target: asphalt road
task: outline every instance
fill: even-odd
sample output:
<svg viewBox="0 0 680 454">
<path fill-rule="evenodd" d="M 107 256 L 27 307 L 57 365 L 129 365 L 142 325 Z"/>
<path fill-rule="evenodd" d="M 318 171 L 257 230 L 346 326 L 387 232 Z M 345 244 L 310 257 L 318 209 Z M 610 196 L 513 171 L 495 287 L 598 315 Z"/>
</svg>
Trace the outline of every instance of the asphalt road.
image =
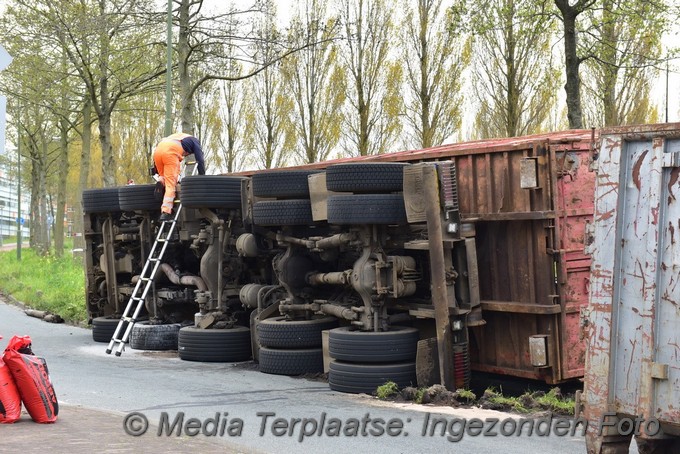
<svg viewBox="0 0 680 454">
<path fill-rule="evenodd" d="M 54 325 L 24 315 L 20 308 L 0 303 L 0 333 L 5 339 L 0 342 L 1 349 L 12 335 L 31 335 L 35 353 L 46 358 L 57 396 L 62 404 L 112 411 L 112 418 L 120 418 L 119 433 L 111 435 L 121 440 L 131 437 L 123 429 L 125 415 L 135 411 L 144 414 L 151 427 L 139 438 L 156 437 L 159 425 L 165 436 L 182 411 L 184 428 L 192 431 L 190 418 L 198 418 L 209 434 L 216 429 L 218 435 L 210 436 L 200 434 L 195 437 L 224 447 L 225 451 L 257 452 L 394 453 L 432 453 L 443 452 L 527 454 L 562 453 L 585 454 L 585 442 L 581 436 L 502 435 L 499 427 L 494 428 L 497 436 L 471 436 L 465 433 L 460 441 L 453 441 L 439 432 L 446 422 L 451 423 L 453 435 L 460 433 L 453 421 L 457 418 L 517 418 L 507 414 L 477 409 L 460 409 L 380 402 L 370 397 L 344 394 L 331 391 L 325 382 L 263 374 L 251 363 L 233 364 L 194 363 L 180 360 L 171 352 L 153 353 L 127 349 L 120 358 L 105 354 L 105 345 L 91 341 L 91 330 L 65 325 Z M 12 440 L 11 426 L 0 429 L 3 439 Z M 433 435 L 428 431 L 435 418 L 442 418 Z M 351 418 L 359 419 L 359 428 L 353 432 Z M 304 436 L 302 425 L 315 435 Z M 362 428 L 363 419 L 371 419 L 366 428 Z M 217 415 L 220 419 L 213 422 L 206 420 Z M 318 430 L 325 415 L 324 430 Z M 335 434 L 339 424 L 342 428 L 340 434 Z M 294 418 L 309 420 L 295 423 Z M 283 420 L 274 423 L 275 417 Z M 511 424 L 505 430 L 511 431 Z"/>
</svg>

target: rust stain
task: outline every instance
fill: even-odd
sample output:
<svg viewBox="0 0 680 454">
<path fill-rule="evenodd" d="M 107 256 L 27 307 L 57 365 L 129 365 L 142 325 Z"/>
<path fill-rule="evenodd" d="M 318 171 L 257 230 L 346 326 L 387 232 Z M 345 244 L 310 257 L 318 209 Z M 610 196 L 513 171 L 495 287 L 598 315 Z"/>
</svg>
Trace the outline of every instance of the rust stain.
<svg viewBox="0 0 680 454">
<path fill-rule="evenodd" d="M 628 340 L 632 346 L 632 349 L 630 355 L 630 361 L 628 369 L 626 373 L 626 383 L 629 384 L 630 382 L 630 373 L 633 369 L 632 365 L 635 355 L 636 341 L 632 339 Z"/>
<path fill-rule="evenodd" d="M 673 200 L 677 200 L 673 192 L 673 186 L 677 183 L 680 176 L 680 167 L 676 167 L 671 170 L 668 186 L 668 194 L 669 192 L 668 202 L 669 206 Z"/>
<path fill-rule="evenodd" d="M 667 302 L 675 306 L 678 306 L 678 303 L 673 299 L 667 290 L 661 298 L 662 300 Z"/>
<path fill-rule="evenodd" d="M 614 217 L 615 208 L 611 210 L 604 213 L 596 213 L 600 216 L 595 220 L 600 221 L 601 221 L 609 219 L 613 217 Z"/>
<path fill-rule="evenodd" d="M 653 208 L 652 207 L 651 211 L 653 218 L 652 224 L 655 225 L 659 224 L 658 223 L 659 210 L 659 206 L 657 206 Z"/>
<path fill-rule="evenodd" d="M 635 184 L 638 190 L 641 189 L 640 170 L 645 158 L 649 151 L 650 150 L 645 150 L 635 164 L 633 168 L 632 177 Z"/>
<path fill-rule="evenodd" d="M 672 222 L 670 220 L 669 222 L 669 230 L 671 238 L 671 244 L 675 244 L 675 240 L 674 236 L 675 228 Z"/>
</svg>

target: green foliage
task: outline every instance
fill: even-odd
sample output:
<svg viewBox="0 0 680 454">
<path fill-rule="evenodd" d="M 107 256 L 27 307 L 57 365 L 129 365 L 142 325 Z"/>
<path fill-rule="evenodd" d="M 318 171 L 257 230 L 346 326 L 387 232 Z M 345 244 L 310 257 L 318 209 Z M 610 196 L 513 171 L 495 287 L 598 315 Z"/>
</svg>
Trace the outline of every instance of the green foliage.
<svg viewBox="0 0 680 454">
<path fill-rule="evenodd" d="M 461 89 L 464 69 L 470 64 L 471 50 L 469 38 L 462 34 L 458 28 L 450 25 L 451 17 L 460 15 L 455 10 L 445 10 L 442 0 L 422 0 L 418 2 L 405 2 L 405 19 L 401 25 L 403 45 L 401 51 L 405 65 L 406 85 L 404 94 L 405 100 L 406 121 L 411 126 L 412 134 L 408 145 L 420 148 L 440 145 L 460 128 L 464 97 Z"/>
<path fill-rule="evenodd" d="M 574 414 L 575 408 L 575 399 L 568 397 L 563 397 L 560 393 L 559 388 L 553 388 L 543 396 L 535 397 L 536 402 L 543 408 L 561 414 Z"/>
<path fill-rule="evenodd" d="M 379 399 L 384 400 L 398 393 L 399 389 L 398 385 L 394 381 L 389 381 L 378 387 L 376 391 L 376 395 Z"/>
<path fill-rule="evenodd" d="M 46 310 L 59 315 L 65 319 L 74 322 L 81 322 L 87 319 L 85 305 L 83 269 L 79 259 L 75 259 L 69 254 L 61 258 L 57 258 L 52 255 L 42 256 L 37 255 L 33 249 L 22 249 L 22 261 L 17 261 L 17 254 L 14 250 L 0 252 L 0 291 L 11 295 L 18 300 L 31 307 L 40 310 Z"/>
<path fill-rule="evenodd" d="M 402 85 L 401 65 L 390 56 L 395 34 L 392 18 L 392 5 L 383 0 L 342 0 L 340 21 L 344 26 L 343 44 L 340 55 L 347 70 L 348 79 L 346 83 L 347 111 L 343 135 L 347 144 L 347 155 L 372 155 L 386 152 L 396 141 L 396 134 L 400 129 L 400 117 L 403 109 L 400 95 L 396 97 L 394 91 Z"/>
<path fill-rule="evenodd" d="M 499 391 L 490 386 L 485 392 L 481 400 L 483 408 L 506 409 L 525 414 L 541 410 L 547 410 L 558 414 L 567 415 L 574 414 L 575 402 L 573 398 L 563 396 L 558 388 L 553 388 L 547 393 L 540 391 L 532 392 L 528 391 L 518 397 L 509 397 L 504 395 Z"/>
<path fill-rule="evenodd" d="M 297 135 L 299 161 L 303 163 L 312 163 L 326 160 L 334 147 L 338 144 L 343 121 L 342 108 L 345 101 L 345 69 L 338 61 L 338 46 L 332 42 L 337 36 L 338 20 L 329 13 L 327 0 L 306 0 L 301 3 L 299 15 L 293 19 L 289 32 L 290 45 L 300 49 L 283 61 L 282 69 L 286 83 L 295 104 L 291 117 Z"/>
<path fill-rule="evenodd" d="M 664 33 L 668 28 L 671 15 L 668 5 L 664 2 L 651 2 L 644 0 L 602 0 L 602 7 L 588 11 L 586 17 L 587 32 L 582 34 L 590 37 L 589 48 L 583 51 L 595 57 L 585 61 L 583 82 L 584 100 L 584 115 L 589 126 L 597 127 L 647 123 L 653 121 L 657 114 L 655 107 L 651 104 L 650 99 L 652 81 L 659 74 L 655 67 L 663 61 L 661 39 Z"/>
<path fill-rule="evenodd" d="M 423 398 L 425 394 L 427 389 L 425 388 L 418 388 L 413 399 L 415 403 L 420 404 L 422 404 Z"/>
<path fill-rule="evenodd" d="M 555 21 L 545 12 L 552 2 L 548 0 L 472 0 L 471 25 L 475 41 L 474 67 L 475 93 L 480 105 L 475 122 L 474 138 L 509 137 L 537 133 L 546 130 L 550 112 L 556 107 L 556 95 L 560 78 L 559 73 L 551 64 L 551 45 L 556 27 Z"/>
<path fill-rule="evenodd" d="M 497 391 L 494 387 L 490 387 L 485 390 L 483 397 L 488 403 L 502 407 L 506 407 L 515 411 L 519 413 L 529 413 L 530 409 L 524 406 L 523 402 L 519 398 L 515 397 L 510 397 L 504 396 L 501 392 Z"/>
<path fill-rule="evenodd" d="M 476 396 L 471 390 L 463 389 L 458 389 L 457 391 L 456 389 L 456 394 L 461 398 L 471 402 L 476 400 Z"/>
</svg>

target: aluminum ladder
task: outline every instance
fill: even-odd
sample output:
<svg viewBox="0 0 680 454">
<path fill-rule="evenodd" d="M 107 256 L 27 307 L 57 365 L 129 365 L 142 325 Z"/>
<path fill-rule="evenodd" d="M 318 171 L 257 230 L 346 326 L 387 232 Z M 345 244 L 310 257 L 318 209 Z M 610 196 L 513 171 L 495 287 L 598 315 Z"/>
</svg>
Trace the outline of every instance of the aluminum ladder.
<svg viewBox="0 0 680 454">
<path fill-rule="evenodd" d="M 117 325 L 106 351 L 110 355 L 115 348 L 115 356 L 121 356 L 134 325 L 138 318 L 149 291 L 153 285 L 153 279 L 160 267 L 165 252 L 175 230 L 177 221 L 182 210 L 182 204 L 175 199 L 174 216 L 169 220 L 161 222 L 157 235 L 139 278 L 129 299 L 123 314 Z M 185 173 L 191 165 L 191 175 L 196 174 L 197 166 L 195 162 L 186 163 Z M 123 329 L 126 322 L 128 327 Z"/>
</svg>

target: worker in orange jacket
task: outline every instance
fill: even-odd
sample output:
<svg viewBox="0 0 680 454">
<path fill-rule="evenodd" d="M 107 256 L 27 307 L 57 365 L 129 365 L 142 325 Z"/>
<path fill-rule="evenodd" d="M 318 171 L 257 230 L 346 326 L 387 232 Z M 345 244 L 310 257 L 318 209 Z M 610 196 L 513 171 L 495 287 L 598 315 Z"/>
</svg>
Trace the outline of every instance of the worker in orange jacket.
<svg viewBox="0 0 680 454">
<path fill-rule="evenodd" d="M 153 155 L 154 163 L 157 171 L 160 177 L 158 181 L 162 183 L 165 187 L 163 200 L 161 207 L 161 221 L 167 221 L 172 219 L 172 213 L 173 205 L 176 193 L 176 187 L 180 173 L 180 164 L 184 157 L 194 153 L 198 168 L 198 172 L 201 176 L 205 174 L 204 156 L 200 143 L 197 138 L 185 133 L 176 133 L 162 139 L 155 148 Z"/>
</svg>

